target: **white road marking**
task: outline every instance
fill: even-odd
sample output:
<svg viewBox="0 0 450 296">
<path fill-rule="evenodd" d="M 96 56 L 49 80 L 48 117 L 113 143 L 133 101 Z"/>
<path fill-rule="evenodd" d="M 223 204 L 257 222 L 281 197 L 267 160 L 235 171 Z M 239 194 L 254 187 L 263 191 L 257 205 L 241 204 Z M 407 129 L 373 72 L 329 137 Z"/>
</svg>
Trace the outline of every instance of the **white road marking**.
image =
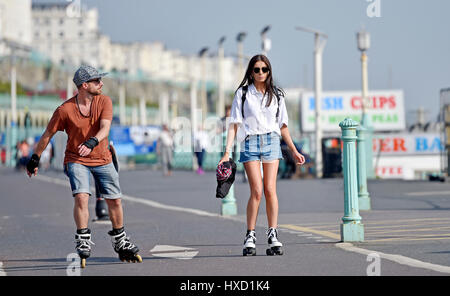
<svg viewBox="0 0 450 296">
<path fill-rule="evenodd" d="M 429 191 L 427 192 L 413 192 L 405 193 L 405 195 L 412 196 L 427 196 L 438 195 L 442 195 L 446 196 L 450 195 L 450 191 Z"/>
<path fill-rule="evenodd" d="M 152 255 L 156 257 L 171 258 L 183 260 L 187 260 L 192 259 L 198 254 L 198 251 L 195 249 L 184 247 L 175 246 L 167 245 L 158 245 L 153 248 L 153 249 L 149 251 Z"/>
<path fill-rule="evenodd" d="M 3 267 L 3 264 L 0 260 L 0 276 L 6 276 L 6 272 L 4 271 L 2 267 Z"/>
<path fill-rule="evenodd" d="M 378 253 L 380 257 L 397 263 L 403 265 L 427 269 L 445 273 L 450 273 L 450 267 L 425 262 L 400 255 L 382 253 L 368 250 L 356 247 L 349 243 L 337 243 L 335 246 L 344 250 L 366 255 L 373 253 Z M 231 216 L 225 216 L 200 210 L 166 205 L 153 201 L 145 199 L 124 195 L 122 199 L 147 205 L 153 207 L 175 211 L 185 212 L 201 216 L 216 217 L 233 220 L 241 222 L 242 221 Z M 63 180 L 40 175 L 35 178 L 40 180 L 69 187 L 68 181 Z M 408 193 L 413 194 L 418 194 L 420 193 Z M 436 193 L 432 193 L 428 193 L 431 195 Z M 443 194 L 443 191 L 439 192 Z M 307 233 L 302 235 L 308 235 Z M 297 235 L 301 237 L 301 234 Z"/>
</svg>

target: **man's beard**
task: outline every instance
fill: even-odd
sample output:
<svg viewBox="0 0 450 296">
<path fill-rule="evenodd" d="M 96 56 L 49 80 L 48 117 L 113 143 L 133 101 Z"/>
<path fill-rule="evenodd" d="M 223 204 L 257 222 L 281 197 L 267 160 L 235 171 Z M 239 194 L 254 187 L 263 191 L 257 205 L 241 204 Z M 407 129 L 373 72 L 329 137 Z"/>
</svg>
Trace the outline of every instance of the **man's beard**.
<svg viewBox="0 0 450 296">
<path fill-rule="evenodd" d="M 89 94 L 93 96 L 96 96 L 101 94 L 102 92 L 102 90 L 100 89 L 98 90 L 92 91 L 88 91 Z"/>
</svg>

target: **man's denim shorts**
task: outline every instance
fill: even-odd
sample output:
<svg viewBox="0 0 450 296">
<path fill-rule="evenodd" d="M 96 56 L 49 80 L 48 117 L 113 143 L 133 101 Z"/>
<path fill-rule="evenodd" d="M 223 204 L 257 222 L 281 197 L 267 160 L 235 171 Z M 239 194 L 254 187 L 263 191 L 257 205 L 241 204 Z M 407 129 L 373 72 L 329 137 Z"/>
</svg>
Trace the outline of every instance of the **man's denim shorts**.
<svg viewBox="0 0 450 296">
<path fill-rule="evenodd" d="M 277 133 L 273 132 L 265 134 L 257 135 L 248 135 L 245 140 L 241 142 L 240 151 L 240 157 L 239 162 L 244 163 L 250 161 L 254 161 L 258 160 L 264 162 L 269 162 L 274 160 L 283 159 L 280 144 L 280 137 Z"/>
<path fill-rule="evenodd" d="M 100 192 L 100 196 L 106 199 L 116 199 L 121 198 L 122 195 L 119 183 L 119 175 L 112 163 L 100 166 L 87 166 L 76 163 L 67 163 L 64 167 L 65 174 L 69 177 L 73 196 L 79 193 L 87 193 L 91 195 L 90 186 L 91 177 L 90 176 L 91 172 L 93 176 Z"/>
</svg>

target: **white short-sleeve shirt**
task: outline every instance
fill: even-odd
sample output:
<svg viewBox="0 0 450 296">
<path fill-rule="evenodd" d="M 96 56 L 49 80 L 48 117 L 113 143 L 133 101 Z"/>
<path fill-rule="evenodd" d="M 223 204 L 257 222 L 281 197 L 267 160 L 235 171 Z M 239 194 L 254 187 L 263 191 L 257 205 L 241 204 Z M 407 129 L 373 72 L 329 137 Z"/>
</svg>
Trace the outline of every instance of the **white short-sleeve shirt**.
<svg viewBox="0 0 450 296">
<path fill-rule="evenodd" d="M 246 99 L 244 103 L 244 118 L 242 118 L 242 87 L 237 90 L 232 104 L 231 113 L 231 118 L 230 123 L 238 123 L 237 141 L 240 142 L 244 140 L 247 135 L 251 135 L 264 134 L 274 132 L 281 136 L 281 132 L 280 130 L 283 125 L 288 125 L 288 117 L 284 97 L 280 95 L 279 117 L 277 122 L 276 114 L 278 101 L 276 96 L 273 96 L 270 106 L 266 107 L 268 96 L 260 93 L 252 83 L 248 88 L 246 95 Z"/>
</svg>

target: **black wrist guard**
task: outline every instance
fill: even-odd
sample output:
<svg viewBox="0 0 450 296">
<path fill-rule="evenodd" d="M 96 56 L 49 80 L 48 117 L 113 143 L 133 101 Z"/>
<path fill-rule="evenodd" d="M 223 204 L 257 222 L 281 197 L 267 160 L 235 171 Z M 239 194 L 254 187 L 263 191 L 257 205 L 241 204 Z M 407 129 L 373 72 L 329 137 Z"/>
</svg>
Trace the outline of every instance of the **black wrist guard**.
<svg viewBox="0 0 450 296">
<path fill-rule="evenodd" d="M 37 154 L 33 154 L 31 157 L 31 158 L 27 164 L 27 171 L 31 174 L 33 174 L 36 167 L 37 168 L 39 165 L 40 158 Z"/>
<path fill-rule="evenodd" d="M 95 137 L 91 137 L 91 138 L 83 143 L 83 145 L 84 145 L 90 149 L 92 150 L 95 147 L 99 144 L 99 142 L 97 138 Z"/>
</svg>

